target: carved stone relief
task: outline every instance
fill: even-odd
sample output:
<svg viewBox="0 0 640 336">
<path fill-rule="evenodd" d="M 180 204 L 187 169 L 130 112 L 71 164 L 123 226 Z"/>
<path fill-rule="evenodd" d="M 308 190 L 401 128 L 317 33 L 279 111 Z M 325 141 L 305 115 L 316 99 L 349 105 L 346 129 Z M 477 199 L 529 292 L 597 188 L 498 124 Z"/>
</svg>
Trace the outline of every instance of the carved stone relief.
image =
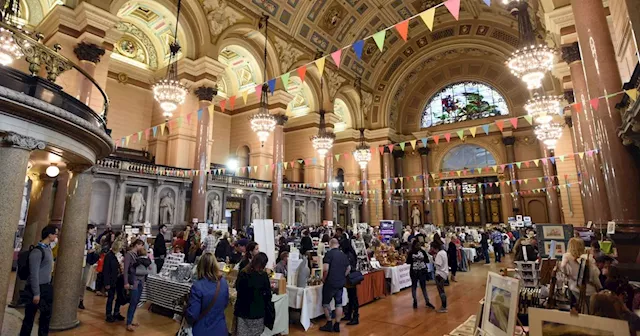
<svg viewBox="0 0 640 336">
<path fill-rule="evenodd" d="M 235 13 L 232 9 L 228 7 L 227 1 L 223 0 L 203 0 L 203 7 L 206 13 L 207 19 L 209 23 L 210 30 L 212 37 L 215 37 L 222 33 L 225 29 L 234 24 L 241 16 Z"/>
<path fill-rule="evenodd" d="M 276 37 L 275 42 L 275 46 L 278 53 L 278 57 L 280 62 L 280 69 L 284 72 L 288 71 L 291 67 L 299 58 L 303 53 L 297 49 L 294 48 L 292 43 L 281 39 Z"/>
<path fill-rule="evenodd" d="M 328 87 L 329 93 L 331 98 L 334 98 L 337 92 L 342 85 L 346 80 L 345 78 L 341 76 L 338 72 L 333 71 L 330 69 L 326 68 L 325 71 L 326 75 L 327 73 L 328 81 Z"/>
</svg>

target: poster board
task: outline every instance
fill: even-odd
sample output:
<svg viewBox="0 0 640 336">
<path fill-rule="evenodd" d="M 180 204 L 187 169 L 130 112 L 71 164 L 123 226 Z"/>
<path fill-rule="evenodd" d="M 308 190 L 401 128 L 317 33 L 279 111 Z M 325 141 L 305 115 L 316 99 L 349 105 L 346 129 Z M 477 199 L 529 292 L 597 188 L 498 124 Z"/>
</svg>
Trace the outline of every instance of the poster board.
<svg viewBox="0 0 640 336">
<path fill-rule="evenodd" d="M 566 249 L 569 239 L 573 237 L 574 233 L 573 225 L 567 224 L 536 224 L 536 235 L 539 253 L 542 258 L 548 258 L 549 256 L 550 246 L 552 241 L 556 241 L 556 257 L 561 258 L 563 254 L 559 254 L 561 249 Z"/>
<path fill-rule="evenodd" d="M 519 279 L 505 277 L 490 271 L 487 277 L 487 282 L 482 316 L 482 320 L 480 328 L 485 334 L 495 336 L 513 336 L 517 317 L 520 283 Z"/>
<path fill-rule="evenodd" d="M 269 219 L 254 219 L 252 223 L 254 230 L 254 239 L 259 245 L 260 251 L 265 253 L 268 257 L 267 268 L 273 269 L 275 265 L 276 255 L 275 242 L 274 229 L 274 225 L 273 220 Z"/>
</svg>

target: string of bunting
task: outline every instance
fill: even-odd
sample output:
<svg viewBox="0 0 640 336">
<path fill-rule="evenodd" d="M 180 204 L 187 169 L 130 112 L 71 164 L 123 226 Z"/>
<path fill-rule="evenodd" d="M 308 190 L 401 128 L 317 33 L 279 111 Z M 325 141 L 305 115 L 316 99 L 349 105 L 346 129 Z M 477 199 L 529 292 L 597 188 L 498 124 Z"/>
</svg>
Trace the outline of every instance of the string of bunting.
<svg viewBox="0 0 640 336">
<path fill-rule="evenodd" d="M 599 106 L 601 98 L 608 101 L 608 99 L 621 94 L 626 94 L 634 103 L 638 99 L 639 93 L 637 87 L 632 89 L 624 90 L 610 94 L 601 96 L 590 99 L 589 103 L 593 108 L 597 110 Z M 583 103 L 579 102 L 575 102 L 568 105 L 576 111 L 576 113 L 580 113 L 583 109 Z"/>
</svg>

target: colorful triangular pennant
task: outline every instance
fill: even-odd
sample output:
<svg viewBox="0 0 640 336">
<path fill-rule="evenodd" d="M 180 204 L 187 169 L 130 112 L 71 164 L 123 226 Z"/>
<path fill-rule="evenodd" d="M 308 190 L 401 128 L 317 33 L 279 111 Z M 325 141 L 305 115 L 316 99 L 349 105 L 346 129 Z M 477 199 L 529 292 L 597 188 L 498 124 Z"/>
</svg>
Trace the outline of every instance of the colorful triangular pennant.
<svg viewBox="0 0 640 336">
<path fill-rule="evenodd" d="M 338 68 L 340 68 L 341 62 L 342 49 L 339 49 L 332 53 L 331 52 L 331 56 L 334 62 Z"/>
</svg>

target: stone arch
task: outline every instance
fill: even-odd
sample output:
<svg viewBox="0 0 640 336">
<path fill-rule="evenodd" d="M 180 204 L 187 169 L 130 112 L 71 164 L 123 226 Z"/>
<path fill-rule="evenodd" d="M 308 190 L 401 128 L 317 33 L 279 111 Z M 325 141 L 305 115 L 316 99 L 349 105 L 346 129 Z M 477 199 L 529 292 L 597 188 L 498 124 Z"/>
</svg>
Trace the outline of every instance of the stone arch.
<svg viewBox="0 0 640 336">
<path fill-rule="evenodd" d="M 352 116 L 352 111 L 343 98 L 338 97 L 334 99 L 333 110 L 334 115 L 338 118 L 338 122 L 335 123 L 334 128 L 334 132 L 338 133 L 344 131 L 353 127 Z"/>
<path fill-rule="evenodd" d="M 506 157 L 503 149 L 499 148 L 501 141 L 496 144 L 491 142 L 491 137 L 485 137 L 481 138 L 470 138 L 465 139 L 465 142 L 454 141 L 447 143 L 437 145 L 437 150 L 433 158 L 432 167 L 431 172 L 441 172 L 444 157 L 452 150 L 457 147 L 465 145 L 475 145 L 488 151 L 495 159 L 497 165 L 505 163 Z"/>
<path fill-rule="evenodd" d="M 247 145 L 242 145 L 237 148 L 236 153 L 236 157 L 238 161 L 238 167 L 240 168 L 242 167 L 248 167 L 250 164 L 251 151 L 249 146 Z M 248 177 L 249 175 L 248 170 L 247 172 L 246 168 L 243 170 L 244 169 L 239 169 L 239 171 L 235 173 L 240 175 L 244 177 Z"/>
<path fill-rule="evenodd" d="M 224 48 L 231 45 L 237 45 L 243 47 L 251 53 L 259 66 L 260 70 L 260 79 L 259 84 L 264 82 L 269 79 L 281 75 L 277 51 L 270 37 L 267 43 L 267 63 L 266 80 L 262 74 L 264 65 L 263 63 L 264 43 L 265 38 L 262 32 L 257 30 L 257 25 L 244 23 L 240 23 L 231 26 L 221 33 L 214 48 L 216 58 Z M 272 29 L 270 34 L 274 34 Z"/>
</svg>

